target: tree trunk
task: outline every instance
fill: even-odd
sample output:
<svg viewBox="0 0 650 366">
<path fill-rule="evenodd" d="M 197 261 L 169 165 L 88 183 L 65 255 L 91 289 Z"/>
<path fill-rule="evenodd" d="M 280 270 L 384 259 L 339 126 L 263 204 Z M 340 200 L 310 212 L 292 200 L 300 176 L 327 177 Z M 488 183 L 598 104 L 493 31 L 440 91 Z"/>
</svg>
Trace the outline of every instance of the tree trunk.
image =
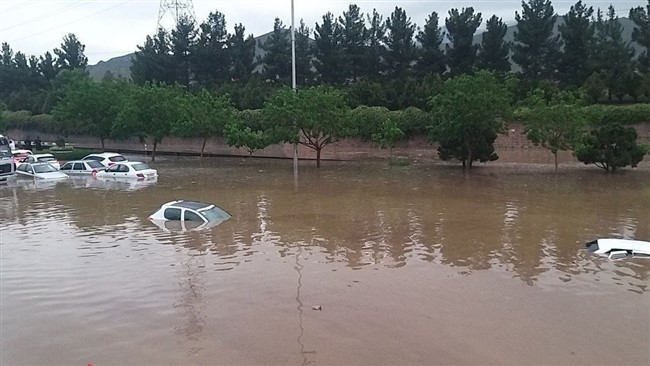
<svg viewBox="0 0 650 366">
<path fill-rule="evenodd" d="M 556 151 L 554 154 L 555 171 L 557 174 L 558 170 L 558 156 Z"/>
<path fill-rule="evenodd" d="M 467 148 L 468 158 L 468 169 L 472 170 L 471 169 L 473 164 L 473 153 L 471 147 L 468 146 Z"/>
<path fill-rule="evenodd" d="M 202 159 L 203 158 L 205 146 L 207 141 L 208 137 L 205 137 L 203 141 L 202 147 L 200 155 L 200 159 Z"/>
<path fill-rule="evenodd" d="M 151 161 L 154 162 L 155 160 L 156 150 L 158 141 L 154 140 L 153 145 L 152 157 Z"/>
<path fill-rule="evenodd" d="M 320 146 L 319 148 L 318 146 L 316 150 L 317 158 L 317 168 L 320 168 L 321 150 Z"/>
<path fill-rule="evenodd" d="M 102 150 L 103 152 L 105 149 L 105 141 L 104 137 L 100 137 L 101 144 Z"/>
</svg>

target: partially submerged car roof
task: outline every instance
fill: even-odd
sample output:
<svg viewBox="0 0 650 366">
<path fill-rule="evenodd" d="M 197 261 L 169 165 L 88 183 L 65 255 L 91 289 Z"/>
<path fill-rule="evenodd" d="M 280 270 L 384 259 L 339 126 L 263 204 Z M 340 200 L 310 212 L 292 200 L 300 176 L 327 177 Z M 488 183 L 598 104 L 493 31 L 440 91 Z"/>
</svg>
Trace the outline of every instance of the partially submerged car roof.
<svg viewBox="0 0 650 366">
<path fill-rule="evenodd" d="M 168 203 L 167 205 L 172 206 L 186 208 L 195 210 L 199 210 L 207 208 L 208 208 L 215 205 L 212 204 L 195 201 L 177 200 L 179 201 L 173 201 Z"/>
</svg>

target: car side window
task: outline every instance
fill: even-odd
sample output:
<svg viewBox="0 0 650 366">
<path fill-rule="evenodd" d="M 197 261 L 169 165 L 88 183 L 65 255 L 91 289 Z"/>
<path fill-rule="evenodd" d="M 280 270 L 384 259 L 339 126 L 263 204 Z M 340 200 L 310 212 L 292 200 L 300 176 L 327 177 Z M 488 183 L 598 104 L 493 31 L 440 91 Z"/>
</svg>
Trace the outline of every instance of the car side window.
<svg viewBox="0 0 650 366">
<path fill-rule="evenodd" d="M 165 209 L 164 214 L 165 219 L 170 220 L 181 220 L 181 210 L 177 208 L 169 208 Z"/>
<path fill-rule="evenodd" d="M 33 168 L 31 166 L 27 166 L 26 171 L 29 173 L 33 174 L 34 172 Z"/>
<path fill-rule="evenodd" d="M 17 170 L 22 171 L 26 171 L 26 168 L 27 166 L 23 164 L 24 165 L 19 165 L 17 169 Z"/>
<path fill-rule="evenodd" d="M 185 210 L 184 215 L 184 221 L 194 221 L 203 222 L 204 220 L 197 214 L 191 211 L 187 210 Z"/>
<path fill-rule="evenodd" d="M 86 169 L 83 163 L 75 163 L 74 166 L 73 170 L 86 170 Z"/>
<path fill-rule="evenodd" d="M 61 166 L 60 170 L 71 170 L 73 165 L 71 163 L 67 163 L 62 166 Z"/>
<path fill-rule="evenodd" d="M 125 165 L 121 164 L 119 166 L 119 172 L 125 172 L 123 173 L 129 172 L 129 167 Z"/>
<path fill-rule="evenodd" d="M 34 157 L 30 156 L 25 160 L 30 163 L 34 163 L 36 159 Z"/>
<path fill-rule="evenodd" d="M 110 172 L 118 172 L 119 166 L 118 166 L 115 165 L 110 167 L 105 171 Z"/>
</svg>

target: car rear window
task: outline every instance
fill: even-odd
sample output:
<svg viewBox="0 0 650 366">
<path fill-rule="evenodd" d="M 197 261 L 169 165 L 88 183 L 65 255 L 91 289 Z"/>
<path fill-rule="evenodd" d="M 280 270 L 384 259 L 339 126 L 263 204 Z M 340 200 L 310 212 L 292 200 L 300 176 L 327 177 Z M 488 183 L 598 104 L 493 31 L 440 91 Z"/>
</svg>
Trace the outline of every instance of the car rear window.
<svg viewBox="0 0 650 366">
<path fill-rule="evenodd" d="M 104 165 L 97 161 L 93 160 L 90 160 L 86 162 L 87 165 L 94 169 L 97 168 L 104 168 Z"/>
<path fill-rule="evenodd" d="M 38 158 L 38 161 L 41 162 L 46 162 L 55 161 L 57 160 L 53 157 L 42 157 Z"/>
<path fill-rule="evenodd" d="M 109 158 L 110 161 L 113 162 L 122 162 L 127 160 L 127 159 L 120 155 L 116 156 L 114 156 Z"/>
<path fill-rule="evenodd" d="M 85 157 L 81 160 L 85 160 L 98 161 L 98 162 L 103 160 L 103 158 L 102 157 L 94 156 L 89 156 Z"/>
<path fill-rule="evenodd" d="M 134 170 L 139 171 L 150 169 L 151 169 L 147 164 L 143 163 L 139 163 L 137 164 L 133 164 L 132 166 Z"/>
<path fill-rule="evenodd" d="M 41 165 L 35 165 L 33 166 L 35 173 L 40 173 L 55 172 L 57 171 L 56 168 L 55 168 L 48 164 L 45 164 Z"/>
</svg>

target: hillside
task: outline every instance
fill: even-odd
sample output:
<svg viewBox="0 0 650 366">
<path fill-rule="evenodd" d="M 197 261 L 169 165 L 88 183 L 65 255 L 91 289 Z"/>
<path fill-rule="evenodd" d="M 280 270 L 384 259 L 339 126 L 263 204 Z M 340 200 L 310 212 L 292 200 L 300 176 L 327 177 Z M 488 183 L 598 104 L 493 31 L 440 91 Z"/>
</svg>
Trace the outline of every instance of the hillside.
<svg viewBox="0 0 650 366">
<path fill-rule="evenodd" d="M 126 55 L 113 58 L 106 61 L 101 61 L 95 65 L 89 65 L 87 69 L 92 78 L 96 80 L 100 80 L 109 72 L 116 76 L 122 76 L 130 79 L 130 68 L 134 54 L 134 52 Z M 619 20 L 624 27 L 623 35 L 626 40 L 631 41 L 634 24 L 629 18 L 620 18 Z M 264 52 L 259 45 L 266 41 L 272 32 L 255 37 L 256 47 L 255 52 L 256 56 L 263 56 Z M 509 24 L 505 39 L 507 41 L 514 42 L 514 33 L 517 28 L 516 24 Z M 635 48 L 637 57 L 642 52 L 642 48 L 636 42 L 632 42 L 632 46 Z M 474 43 L 480 43 L 482 39 L 483 30 L 474 36 Z M 564 22 L 563 17 L 558 17 L 555 29 L 557 33 L 558 26 Z M 259 71 L 262 66 L 258 66 L 254 71 Z"/>
</svg>

